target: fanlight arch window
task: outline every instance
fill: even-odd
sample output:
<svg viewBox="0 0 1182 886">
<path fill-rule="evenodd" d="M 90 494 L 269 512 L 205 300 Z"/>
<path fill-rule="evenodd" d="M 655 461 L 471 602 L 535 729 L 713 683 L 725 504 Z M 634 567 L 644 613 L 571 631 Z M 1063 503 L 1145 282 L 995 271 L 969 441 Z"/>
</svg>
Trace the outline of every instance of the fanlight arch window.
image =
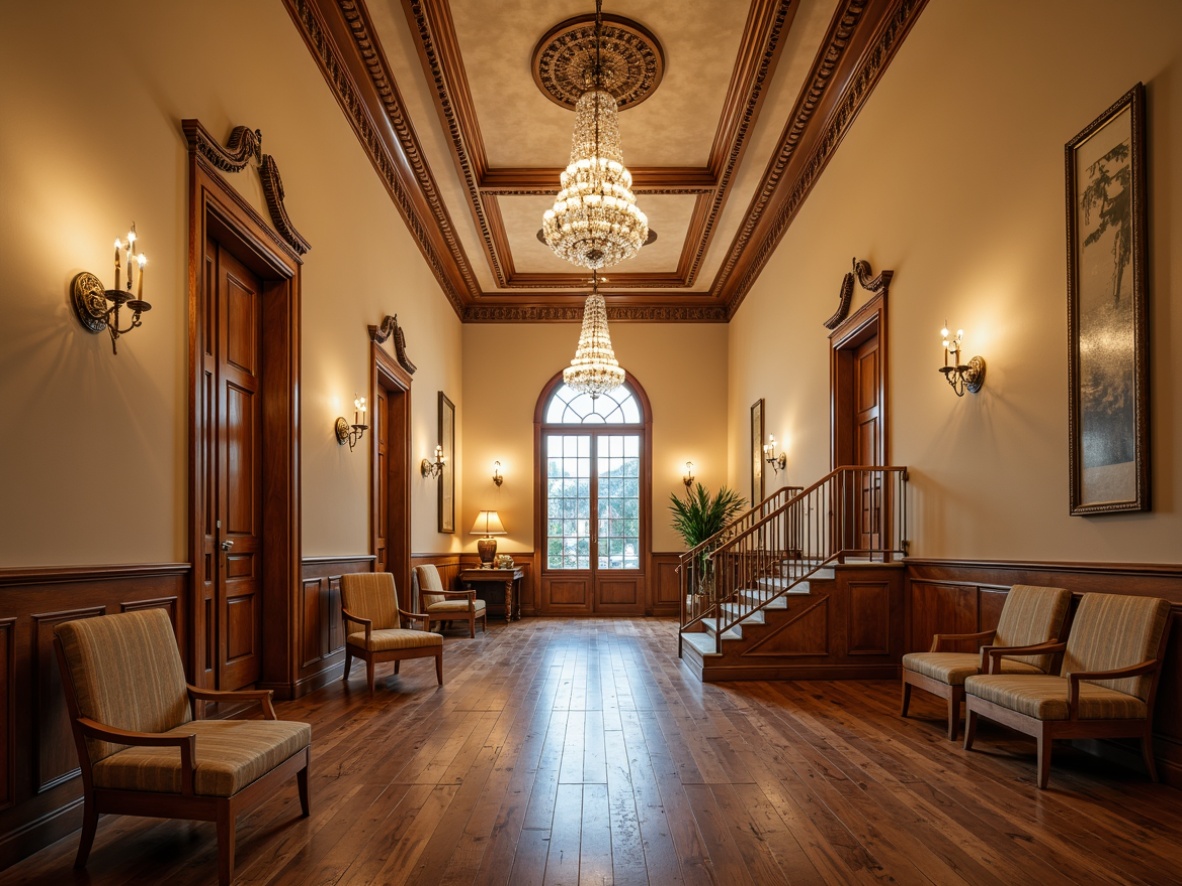
<svg viewBox="0 0 1182 886">
<path fill-rule="evenodd" d="M 554 424 L 643 424 L 644 417 L 641 407 L 631 387 L 626 382 L 618 388 L 595 398 L 577 391 L 565 384 L 558 385 L 551 396 L 545 412 L 544 422 L 549 425 Z"/>
</svg>

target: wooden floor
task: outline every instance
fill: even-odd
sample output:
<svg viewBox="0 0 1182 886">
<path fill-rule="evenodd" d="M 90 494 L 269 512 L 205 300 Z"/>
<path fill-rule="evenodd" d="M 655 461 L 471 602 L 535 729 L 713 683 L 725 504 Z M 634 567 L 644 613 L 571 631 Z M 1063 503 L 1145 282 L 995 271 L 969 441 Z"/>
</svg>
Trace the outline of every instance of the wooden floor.
<svg viewBox="0 0 1182 886">
<path fill-rule="evenodd" d="M 882 883 L 941 884 L 1179 883 L 1182 870 L 1182 793 L 1071 748 L 1058 752 L 1048 792 L 1034 789 L 1033 742 L 986 725 L 972 754 L 946 740 L 939 701 L 916 692 L 913 720 L 898 718 L 896 682 L 698 684 L 676 658 L 676 626 L 665 620 L 525 620 L 470 639 L 453 633 L 446 639 L 444 688 L 437 689 L 431 660 L 403 662 L 401 676 L 382 665 L 374 697 L 367 694 L 361 665 L 346 688 L 339 682 L 297 701 L 278 705 L 281 717 L 308 720 L 313 726 L 312 816 L 300 820 L 294 783 L 239 822 L 237 882 L 244 884 L 756 884 Z M 217 880 L 213 825 L 104 816 L 86 874 L 73 874 L 76 833 L 0 874 L 1 882 L 203 885 Z"/>
</svg>

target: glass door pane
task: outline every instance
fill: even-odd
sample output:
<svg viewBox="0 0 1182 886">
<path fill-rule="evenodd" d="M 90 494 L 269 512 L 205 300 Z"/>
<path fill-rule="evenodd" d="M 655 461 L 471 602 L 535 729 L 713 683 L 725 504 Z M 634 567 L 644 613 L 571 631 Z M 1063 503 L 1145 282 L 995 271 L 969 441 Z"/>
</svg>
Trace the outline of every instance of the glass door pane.
<svg viewBox="0 0 1182 886">
<path fill-rule="evenodd" d="M 592 437 L 586 434 L 549 434 L 545 436 L 546 458 L 546 565 L 548 569 L 591 569 Z"/>
<path fill-rule="evenodd" d="M 596 437 L 596 460 L 598 536 L 597 568 L 602 569 L 640 569 L 640 538 L 641 479 L 640 474 L 640 437 L 634 434 L 603 434 Z"/>
</svg>

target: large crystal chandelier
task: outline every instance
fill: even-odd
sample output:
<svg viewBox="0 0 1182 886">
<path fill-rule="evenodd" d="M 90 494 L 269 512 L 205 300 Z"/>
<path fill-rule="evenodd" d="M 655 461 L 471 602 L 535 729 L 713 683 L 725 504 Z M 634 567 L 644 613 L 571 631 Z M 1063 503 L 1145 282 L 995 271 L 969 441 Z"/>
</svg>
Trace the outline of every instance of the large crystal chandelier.
<svg viewBox="0 0 1182 886">
<path fill-rule="evenodd" d="M 595 399 L 601 394 L 618 388 L 624 382 L 625 372 L 619 365 L 614 355 L 609 333 L 604 299 L 598 292 L 598 275 L 593 278 L 592 292 L 588 297 L 585 304 L 581 330 L 575 356 L 568 367 L 563 370 L 563 380 L 570 387 Z"/>
<path fill-rule="evenodd" d="M 624 165 L 619 136 L 617 99 L 604 87 L 600 53 L 601 31 L 601 0 L 596 1 L 595 41 L 596 53 L 594 67 L 585 74 L 588 88 L 576 103 L 576 119 L 569 165 L 560 177 L 561 189 L 552 208 L 543 215 L 543 238 L 558 256 L 577 265 L 595 270 L 611 266 L 636 254 L 648 237 L 647 217 L 635 204 L 631 173 Z"/>
</svg>

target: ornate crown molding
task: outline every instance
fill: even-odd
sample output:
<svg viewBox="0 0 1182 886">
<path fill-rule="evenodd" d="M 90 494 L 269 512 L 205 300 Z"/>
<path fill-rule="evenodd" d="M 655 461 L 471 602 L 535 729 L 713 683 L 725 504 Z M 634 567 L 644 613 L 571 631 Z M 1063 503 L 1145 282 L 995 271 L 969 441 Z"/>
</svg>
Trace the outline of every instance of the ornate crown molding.
<svg viewBox="0 0 1182 886">
<path fill-rule="evenodd" d="M 292 225 L 284 204 L 285 193 L 277 165 L 272 155 L 263 153 L 259 172 L 265 199 L 273 222 L 278 233 L 300 255 L 306 254 L 310 248 L 310 244 Z"/>
<path fill-rule="evenodd" d="M 893 275 L 893 270 L 885 270 L 875 277 L 870 277 L 871 269 L 869 263 L 855 258 L 852 262 L 853 270 L 844 275 L 839 297 L 839 305 L 837 311 L 828 319 L 822 322 L 828 330 L 835 330 L 842 324 L 848 315 L 852 294 L 855 275 L 862 288 L 873 293 L 881 293 L 885 297 L 888 293 L 890 281 Z"/>
<path fill-rule="evenodd" d="M 531 322 L 581 322 L 583 315 L 583 307 L 581 303 L 568 305 L 474 305 L 467 308 L 463 317 L 463 322 L 500 323 Z M 666 322 L 727 323 L 726 311 L 722 305 L 714 304 L 698 306 L 676 305 L 663 306 L 651 305 L 607 304 L 608 319 L 613 322 Z"/>
<path fill-rule="evenodd" d="M 404 332 L 398 324 L 397 315 L 386 315 L 379 326 L 371 325 L 367 326 L 371 340 L 377 344 L 383 344 L 392 334 L 394 338 L 395 357 L 400 366 L 413 376 L 417 367 L 410 360 L 406 353 L 405 336 Z"/>
</svg>

